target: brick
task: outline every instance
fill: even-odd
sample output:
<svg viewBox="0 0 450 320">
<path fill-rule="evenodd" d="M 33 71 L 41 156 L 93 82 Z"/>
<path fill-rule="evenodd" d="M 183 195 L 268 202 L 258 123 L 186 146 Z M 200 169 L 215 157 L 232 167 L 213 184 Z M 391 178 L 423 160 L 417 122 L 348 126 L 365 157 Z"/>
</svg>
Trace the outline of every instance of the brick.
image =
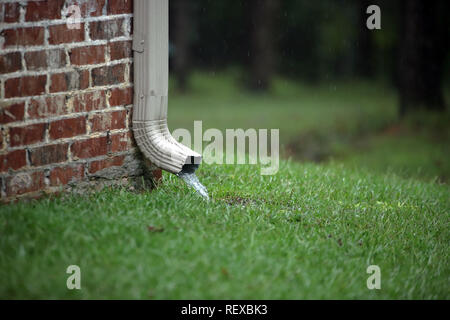
<svg viewBox="0 0 450 320">
<path fill-rule="evenodd" d="M 81 23 L 79 29 L 69 29 L 66 24 L 57 25 L 49 27 L 49 43 L 52 44 L 70 43 L 75 42 L 79 42 L 84 41 L 85 37 L 84 30 L 84 23 Z"/>
<path fill-rule="evenodd" d="M 89 173 L 94 173 L 104 169 L 109 168 L 115 166 L 122 166 L 124 162 L 125 156 L 118 156 L 114 157 L 101 160 L 96 161 L 92 161 L 89 166 Z"/>
<path fill-rule="evenodd" d="M 82 135 L 86 134 L 86 117 L 82 116 L 81 117 L 65 119 L 54 121 L 50 123 L 49 130 L 49 135 L 50 139 L 54 140 L 56 139 L 73 137 L 78 135 Z"/>
<path fill-rule="evenodd" d="M 103 13 L 103 9 L 105 5 L 105 0 L 86 1 L 86 0 L 82 1 L 76 0 L 66 0 L 66 5 L 67 7 L 71 5 L 78 5 L 80 9 L 81 18 L 82 17 L 88 17 L 101 16 Z"/>
<path fill-rule="evenodd" d="M 27 2 L 26 12 L 25 17 L 25 21 L 33 21 L 50 20 L 61 19 L 61 11 L 63 7 L 65 0 L 42 0 L 38 1 L 31 1 Z"/>
<path fill-rule="evenodd" d="M 24 76 L 22 77 L 9 79 L 5 81 L 5 98 L 20 97 L 32 96 L 39 95 L 45 93 L 45 88 L 47 79 L 46 75 L 42 75 L 38 76 Z"/>
<path fill-rule="evenodd" d="M 129 77 L 127 78 L 132 79 L 134 79 L 134 69 L 133 65 L 135 64 L 131 63 L 129 67 Z"/>
<path fill-rule="evenodd" d="M 133 89 L 134 88 L 131 87 L 123 89 L 122 88 L 118 88 L 111 90 L 111 94 L 109 98 L 109 102 L 110 106 L 112 106 L 129 105 L 133 103 Z"/>
<path fill-rule="evenodd" d="M 110 147 L 109 152 L 115 153 L 125 151 L 129 149 L 130 143 L 130 137 L 129 133 L 118 133 L 120 134 L 111 135 L 110 140 Z"/>
<path fill-rule="evenodd" d="M 27 46 L 44 45 L 44 27 L 23 27 L 25 28 L 9 29 L 3 30 L 1 34 L 4 36 L 5 41 L 4 45 L 5 47 L 16 46 Z"/>
<path fill-rule="evenodd" d="M 65 51 L 62 49 L 57 49 L 53 50 L 44 51 L 46 50 L 36 51 L 32 51 L 26 52 L 24 56 L 26 64 L 28 70 L 40 70 L 49 68 L 54 69 L 60 68 L 64 67 L 66 63 L 65 58 Z"/>
<path fill-rule="evenodd" d="M 126 129 L 126 110 L 120 110 L 112 112 L 104 113 L 100 113 L 96 114 L 89 120 L 91 127 L 91 132 L 97 132 L 110 130 L 121 129 Z"/>
<path fill-rule="evenodd" d="M 23 149 L 19 150 L 17 150 L 8 152 L 7 154 L 1 155 L 0 156 L 0 172 L 4 172 L 8 170 L 8 169 L 17 170 L 21 168 L 26 166 L 26 151 Z"/>
<path fill-rule="evenodd" d="M 90 92 L 75 95 L 71 101 L 73 108 L 73 112 L 89 112 L 95 110 L 100 110 L 106 108 L 106 97 L 104 91 L 96 91 Z"/>
<path fill-rule="evenodd" d="M 13 72 L 20 71 L 22 68 L 21 53 L 19 52 L 12 52 L 2 55 L 0 55 L 0 74 L 12 73 Z"/>
<path fill-rule="evenodd" d="M 161 169 L 157 169 L 152 171 L 152 175 L 154 180 L 157 181 L 157 182 L 162 180 L 162 171 Z"/>
<path fill-rule="evenodd" d="M 85 46 L 81 47 L 73 48 L 70 53 L 70 60 L 72 65 L 85 65 L 96 64 L 105 62 L 105 46 L 101 45 L 99 46 Z"/>
<path fill-rule="evenodd" d="M 13 176 L 7 177 L 5 181 L 6 181 L 6 193 L 8 197 L 27 193 L 34 192 L 41 190 L 45 188 L 45 176 L 43 170 L 38 172 L 33 172 L 31 173 L 27 172 L 19 173 Z"/>
<path fill-rule="evenodd" d="M 26 65 L 28 70 L 33 70 L 46 69 L 47 67 L 47 56 L 46 51 L 42 50 L 43 51 L 37 51 L 25 52 L 24 58 L 25 58 Z"/>
<path fill-rule="evenodd" d="M 5 124 L 18 121 L 23 121 L 24 117 L 25 109 L 25 104 L 24 102 L 18 103 L 10 103 L 0 102 L 0 124 Z"/>
<path fill-rule="evenodd" d="M 3 135 L 3 130 L 1 130 L 0 133 L 0 150 L 3 150 L 5 147 L 5 141 Z"/>
<path fill-rule="evenodd" d="M 71 148 L 71 152 L 74 158 L 74 159 L 83 158 L 90 158 L 99 156 L 106 155 L 108 151 L 108 137 L 97 137 L 96 138 L 92 138 L 85 140 L 80 141 L 76 141 L 72 144 Z"/>
<path fill-rule="evenodd" d="M 66 54 L 64 49 L 55 49 L 51 50 L 47 50 L 47 64 L 49 68 L 54 69 L 61 68 L 66 66 Z"/>
<path fill-rule="evenodd" d="M 80 90 L 86 89 L 90 87 L 89 79 L 90 77 L 90 71 L 88 70 L 79 70 L 80 78 Z"/>
<path fill-rule="evenodd" d="M 108 15 L 133 13 L 133 0 L 109 0 L 108 2 L 107 11 Z"/>
<path fill-rule="evenodd" d="M 84 167 L 81 163 L 80 165 L 61 167 L 54 168 L 50 172 L 50 186 L 66 185 L 75 182 L 83 180 L 84 176 Z"/>
<path fill-rule="evenodd" d="M 106 40 L 110 40 L 114 38 L 124 36 L 125 34 L 123 29 L 124 19 L 115 19 L 117 20 L 99 21 L 91 22 L 90 27 L 90 38 L 93 40 L 99 40 L 103 39 Z"/>
<path fill-rule="evenodd" d="M 48 145 L 36 148 L 29 150 L 30 162 L 31 166 L 42 166 L 57 163 L 64 162 L 68 160 L 68 144 L 54 144 L 52 145 Z"/>
<path fill-rule="evenodd" d="M 120 64 L 118 65 L 110 66 L 106 66 L 92 69 L 92 80 L 94 86 L 100 86 L 117 84 L 121 83 L 125 81 L 125 64 Z"/>
<path fill-rule="evenodd" d="M 66 104 L 66 95 L 60 95 L 51 97 L 32 99 L 28 108 L 28 117 L 31 119 L 35 119 L 46 118 L 52 116 L 57 116 L 65 114 L 69 111 Z"/>
<path fill-rule="evenodd" d="M 132 48 L 131 41 L 116 41 L 118 42 L 113 42 L 109 44 L 110 55 L 110 59 L 113 61 L 114 60 L 118 60 L 132 57 Z"/>
<path fill-rule="evenodd" d="M 20 14 L 20 7 L 19 3 L 3 3 L 5 4 L 0 4 L 0 20 L 1 22 L 10 23 L 19 22 Z"/>
<path fill-rule="evenodd" d="M 133 127 L 132 123 L 133 117 L 133 106 L 129 106 L 125 109 L 127 109 L 128 115 L 128 128 L 132 129 Z M 131 141 L 134 144 L 135 143 L 134 138 L 134 136 Z"/>
<path fill-rule="evenodd" d="M 69 91 L 83 89 L 85 88 L 90 84 L 86 83 L 86 74 L 82 71 L 71 71 L 71 72 L 52 74 L 50 78 L 51 78 L 50 93 Z"/>
<path fill-rule="evenodd" d="M 28 145 L 40 142 L 44 140 L 46 126 L 45 122 L 40 124 L 34 124 L 25 126 L 17 127 L 10 127 L 10 145 L 13 147 L 17 146 Z"/>
</svg>

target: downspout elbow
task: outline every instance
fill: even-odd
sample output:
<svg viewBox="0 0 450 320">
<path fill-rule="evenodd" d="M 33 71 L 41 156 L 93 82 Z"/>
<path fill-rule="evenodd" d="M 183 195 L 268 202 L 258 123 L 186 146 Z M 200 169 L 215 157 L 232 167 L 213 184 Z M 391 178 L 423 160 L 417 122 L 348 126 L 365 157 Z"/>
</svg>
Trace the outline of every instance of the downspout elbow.
<svg viewBox="0 0 450 320">
<path fill-rule="evenodd" d="M 179 174 L 185 165 L 190 165 L 196 169 L 201 162 L 201 155 L 183 145 L 174 139 L 168 130 L 167 121 L 168 69 L 168 0 L 134 0 L 134 29 L 133 40 L 134 62 L 134 106 L 132 124 L 134 136 L 138 146 L 144 155 L 155 165 L 162 169 L 175 174 Z"/>
</svg>

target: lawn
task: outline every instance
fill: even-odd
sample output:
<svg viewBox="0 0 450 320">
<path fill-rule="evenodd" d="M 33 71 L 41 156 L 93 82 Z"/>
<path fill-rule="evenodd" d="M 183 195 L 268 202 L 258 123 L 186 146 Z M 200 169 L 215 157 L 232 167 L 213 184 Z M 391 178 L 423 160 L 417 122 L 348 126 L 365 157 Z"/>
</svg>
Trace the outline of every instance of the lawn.
<svg viewBox="0 0 450 320">
<path fill-rule="evenodd" d="M 113 188 L 90 196 L 70 196 L 2 207 L 0 219 L 0 298 L 100 298 L 185 299 L 334 299 L 338 298 L 379 299 L 393 298 L 414 299 L 449 299 L 449 256 L 448 258 L 450 194 L 447 186 L 386 175 L 375 175 L 363 170 L 349 170 L 338 164 L 318 165 L 283 161 L 277 176 L 261 176 L 254 166 L 203 166 L 199 172 L 200 179 L 207 185 L 213 200 L 208 202 L 201 199 L 173 175 L 165 174 L 163 184 L 154 191 L 140 194 Z M 69 291 L 66 287 L 66 267 L 73 264 L 80 266 L 82 290 Z M 367 290 L 368 265 L 379 265 L 382 275 L 381 290 Z"/>
<path fill-rule="evenodd" d="M 194 75 L 192 93 L 187 95 L 173 94 L 169 108 L 170 128 L 191 128 L 193 120 L 204 120 L 203 128 L 279 128 L 284 157 L 277 175 L 261 176 L 258 166 L 242 165 L 202 165 L 197 174 L 209 190 L 212 200 L 207 203 L 175 176 L 164 172 L 163 181 L 154 191 L 137 192 L 116 188 L 85 196 L 69 195 L 0 206 L 0 298 L 58 298 L 212 299 L 450 299 L 449 229 L 450 191 L 446 180 L 448 176 L 448 131 L 441 118 L 424 127 L 438 126 L 438 138 L 434 132 L 415 130 L 415 121 L 396 123 L 396 99 L 393 91 L 381 85 L 343 83 L 338 86 L 309 87 L 278 78 L 272 93 L 260 97 L 236 90 L 234 75 Z M 81 290 L 68 290 L 66 269 L 70 264 L 81 267 Z M 368 265 L 378 265 L 381 270 L 381 290 L 369 290 L 366 285 Z M 304 156 L 313 153 L 327 156 Z"/>
<path fill-rule="evenodd" d="M 443 114 L 414 114 L 398 122 L 398 98 L 395 91 L 392 87 L 382 83 L 357 81 L 333 81 L 319 85 L 314 85 L 277 78 L 270 93 L 265 95 L 254 95 L 242 90 L 239 72 L 235 70 L 221 73 L 196 73 L 192 76 L 190 93 L 185 95 L 178 94 L 172 82 L 169 103 L 169 125 L 172 131 L 177 128 L 185 128 L 192 131 L 194 120 L 202 120 L 204 131 L 209 128 L 217 128 L 223 131 L 227 128 L 276 128 L 280 129 L 280 142 L 282 155 L 302 161 L 325 162 L 333 160 L 355 167 L 365 167 L 374 172 L 382 174 L 391 172 L 406 178 L 415 178 L 427 181 L 450 182 L 450 147 L 450 112 Z M 447 102 L 450 101 L 450 87 L 446 87 Z"/>
</svg>

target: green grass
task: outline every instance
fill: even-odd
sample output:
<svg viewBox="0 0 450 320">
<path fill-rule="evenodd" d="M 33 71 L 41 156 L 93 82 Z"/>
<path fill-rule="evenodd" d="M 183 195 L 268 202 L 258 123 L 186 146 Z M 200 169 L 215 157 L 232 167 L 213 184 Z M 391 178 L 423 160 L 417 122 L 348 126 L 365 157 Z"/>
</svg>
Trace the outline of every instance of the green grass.
<svg viewBox="0 0 450 320">
<path fill-rule="evenodd" d="M 348 82 L 317 86 L 310 86 L 280 78 L 275 79 L 273 88 L 268 94 L 262 95 L 252 94 L 242 89 L 239 74 L 232 70 L 221 74 L 211 73 L 195 73 L 192 77 L 189 94 L 183 95 L 172 89 L 176 86 L 172 82 L 169 103 L 169 124 L 171 129 L 180 128 L 193 129 L 193 120 L 202 120 L 204 130 L 208 128 L 217 128 L 221 130 L 228 128 L 279 128 L 281 143 L 287 143 L 302 131 L 313 130 L 327 132 L 331 129 L 346 131 L 359 132 L 363 126 L 368 130 L 373 130 L 395 119 L 397 110 L 396 97 L 392 90 L 382 85 L 358 81 Z"/>
<path fill-rule="evenodd" d="M 172 88 L 176 86 L 171 82 L 171 96 L 169 100 L 169 126 L 172 131 L 177 128 L 185 128 L 192 131 L 194 120 L 203 120 L 203 131 L 209 128 L 217 128 L 223 131 L 227 128 L 280 128 L 280 144 L 283 155 L 290 156 L 302 161 L 327 161 L 334 159 L 349 166 L 365 167 L 374 172 L 383 174 L 391 171 L 406 178 L 418 178 L 425 181 L 449 182 L 450 178 L 449 146 L 450 142 L 450 112 L 436 115 L 424 114 L 414 115 L 400 122 L 398 120 L 398 98 L 395 91 L 392 87 L 378 83 L 358 81 L 334 82 L 315 86 L 277 78 L 270 93 L 263 95 L 255 95 L 242 90 L 239 72 L 235 70 L 220 73 L 196 73 L 192 76 L 189 94 L 182 95 Z M 448 87 L 445 91 L 450 102 L 450 91 Z"/>
<path fill-rule="evenodd" d="M 349 82 L 332 85 L 310 86 L 276 78 L 273 90 L 267 95 L 253 95 L 239 89 L 239 75 L 232 71 L 224 74 L 194 73 L 191 93 L 182 96 L 172 90 L 169 108 L 169 124 L 172 130 L 179 128 L 192 129 L 193 120 L 203 120 L 203 128 L 279 128 L 283 156 L 299 160 L 320 160 L 320 164 L 282 160 L 279 172 L 273 176 L 261 176 L 258 166 L 202 165 L 198 173 L 214 199 L 206 203 L 173 175 L 165 174 L 162 184 L 153 192 L 133 193 L 123 189 L 109 189 L 84 197 L 72 195 L 17 204 L 0 206 L 0 298 L 36 298 L 243 299 L 438 299 L 450 299 L 449 229 L 450 191 L 447 182 L 450 177 L 448 115 L 412 117 L 401 122 L 396 121 L 397 99 L 394 90 L 380 84 Z M 69 291 L 66 287 L 66 268 L 73 264 L 81 266 L 82 290 Z M 368 265 L 379 265 L 381 269 L 381 290 L 367 290 Z"/>
<path fill-rule="evenodd" d="M 450 267 L 448 258 L 450 194 L 447 186 L 401 178 L 394 175 L 375 175 L 363 170 L 349 170 L 337 164 L 320 165 L 302 164 L 283 161 L 277 176 L 260 176 L 258 166 L 203 166 L 199 172 L 200 179 L 207 185 L 214 201 L 204 202 L 173 175 L 165 174 L 163 184 L 155 191 L 139 194 L 120 189 L 111 189 L 87 197 L 71 196 L 0 207 L 0 298 L 122 298 L 155 299 L 323 299 L 385 299 L 389 298 L 418 299 L 450 299 L 449 284 Z M 66 287 L 66 267 L 73 264 L 81 266 L 82 290 L 69 291 Z M 381 266 L 381 290 L 368 291 L 366 268 L 373 264 Z"/>
</svg>

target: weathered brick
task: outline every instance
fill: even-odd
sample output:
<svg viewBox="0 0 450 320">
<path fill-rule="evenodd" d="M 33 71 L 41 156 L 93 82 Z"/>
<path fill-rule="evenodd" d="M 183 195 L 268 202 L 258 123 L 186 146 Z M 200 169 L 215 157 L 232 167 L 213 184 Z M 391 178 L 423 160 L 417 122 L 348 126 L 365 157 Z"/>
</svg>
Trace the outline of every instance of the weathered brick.
<svg viewBox="0 0 450 320">
<path fill-rule="evenodd" d="M 101 160 L 96 161 L 92 161 L 89 166 L 89 173 L 94 173 L 107 168 L 115 166 L 122 166 L 124 162 L 125 156 L 117 156 L 115 157 L 109 158 Z"/>
<path fill-rule="evenodd" d="M 76 65 L 83 65 L 96 64 L 105 62 L 105 45 L 100 45 L 98 46 L 85 46 L 81 47 L 73 48 L 70 53 L 70 58 L 71 64 Z"/>
<path fill-rule="evenodd" d="M 22 69 L 21 54 L 20 52 L 13 52 L 2 55 L 0 55 L 0 74 L 10 73 L 18 71 Z"/>
<path fill-rule="evenodd" d="M 67 161 L 68 157 L 68 144 L 55 144 L 51 145 L 47 145 L 29 150 L 30 162 L 31 166 L 42 166 L 57 163 L 63 162 Z"/>
<path fill-rule="evenodd" d="M 7 79 L 5 82 L 5 98 L 20 97 L 32 96 L 39 95 L 45 93 L 45 87 L 47 78 L 45 74 L 40 76 L 25 76 L 17 78 Z"/>
<path fill-rule="evenodd" d="M 49 43 L 52 44 L 70 43 L 75 42 L 79 42 L 84 41 L 85 37 L 84 30 L 84 23 L 81 23 L 79 29 L 69 29 L 66 24 L 57 25 L 49 27 Z"/>
<path fill-rule="evenodd" d="M 161 169 L 157 169 L 152 171 L 152 175 L 154 180 L 157 181 L 157 182 L 162 180 L 162 171 Z"/>
<path fill-rule="evenodd" d="M 52 50 L 44 51 L 46 50 L 36 51 L 30 51 L 25 53 L 25 59 L 26 65 L 28 70 L 37 70 L 50 68 L 55 69 L 64 67 L 66 64 L 65 51 L 62 49 L 56 49 Z"/>
<path fill-rule="evenodd" d="M 111 90 L 111 94 L 109 98 L 109 102 L 110 106 L 129 105 L 133 103 L 133 90 L 132 86 L 124 89 L 118 88 Z"/>
<path fill-rule="evenodd" d="M 17 170 L 21 168 L 26 166 L 26 151 L 23 149 L 19 150 L 14 150 L 2 155 L 0 155 L 0 172 L 4 172 L 8 170 L 9 169 Z"/>
<path fill-rule="evenodd" d="M 50 20 L 61 19 L 61 11 L 63 7 L 65 0 L 41 0 L 37 1 L 31 1 L 27 2 L 27 5 L 25 17 L 25 21 L 33 21 Z"/>
<path fill-rule="evenodd" d="M 50 186 L 66 185 L 75 182 L 83 180 L 84 176 L 84 165 L 78 163 L 78 165 L 62 167 L 53 168 L 50 173 Z"/>
<path fill-rule="evenodd" d="M 100 110 L 106 108 L 106 97 L 104 91 L 95 91 L 79 94 L 74 96 L 71 101 L 73 108 L 73 112 L 87 112 L 95 110 Z"/>
<path fill-rule="evenodd" d="M 118 84 L 124 82 L 125 78 L 125 64 L 120 64 L 118 65 L 110 66 L 106 66 L 92 69 L 92 80 L 94 86 L 102 86 L 107 85 Z"/>
<path fill-rule="evenodd" d="M 5 4 L 0 4 L 0 22 L 10 23 L 19 22 L 20 14 L 20 7 L 19 3 L 3 3 Z"/>
<path fill-rule="evenodd" d="M 71 72 L 52 74 L 51 77 L 50 93 L 70 91 L 75 90 L 84 89 L 90 84 L 86 83 L 86 75 L 85 71 L 71 71 Z"/>
<path fill-rule="evenodd" d="M 86 134 L 86 117 L 82 116 L 81 117 L 65 119 L 54 121 L 50 123 L 49 130 L 49 135 L 50 139 L 54 140 L 56 139 L 74 137 L 74 136 Z"/>
<path fill-rule="evenodd" d="M 126 110 L 118 110 L 120 111 L 98 113 L 93 115 L 93 117 L 89 120 L 91 127 L 92 132 L 97 132 L 110 130 L 121 129 L 126 129 Z"/>
<path fill-rule="evenodd" d="M 107 12 L 109 15 L 120 14 L 132 13 L 133 11 L 133 0 L 108 0 Z"/>
<path fill-rule="evenodd" d="M 28 70 L 33 70 L 46 69 L 47 67 L 47 55 L 45 50 L 40 50 L 42 51 L 33 51 L 25 52 L 24 58 L 25 58 L 26 65 Z"/>
<path fill-rule="evenodd" d="M 61 68 L 66 66 L 66 54 L 64 49 L 55 49 L 51 50 L 47 50 L 47 64 L 49 68 L 54 69 Z"/>
<path fill-rule="evenodd" d="M 118 60 L 132 57 L 132 50 L 131 41 L 117 41 L 109 44 L 110 54 L 110 58 L 113 62 L 113 60 Z"/>
<path fill-rule="evenodd" d="M 74 159 L 83 158 L 90 158 L 99 156 L 106 155 L 108 151 L 108 144 L 109 142 L 107 136 L 103 137 L 98 137 L 74 142 L 71 147 L 71 152 Z"/>
<path fill-rule="evenodd" d="M 93 40 L 99 40 L 103 39 L 108 40 L 125 35 L 124 28 L 124 19 L 114 19 L 116 20 L 100 21 L 91 22 L 90 27 L 90 38 Z"/>
<path fill-rule="evenodd" d="M 30 104 L 28 107 L 28 118 L 33 119 L 46 118 L 52 116 L 56 116 L 66 114 L 68 110 L 66 103 L 66 95 L 59 95 L 57 96 L 36 98 L 31 100 Z"/>
<path fill-rule="evenodd" d="M 3 35 L 5 40 L 4 45 L 5 47 L 16 46 L 25 46 L 44 45 L 44 27 L 23 27 L 25 28 L 9 29 L 4 30 L 0 33 Z"/>
<path fill-rule="evenodd" d="M 46 125 L 44 122 L 39 124 L 35 124 L 18 127 L 11 127 L 9 132 L 10 136 L 10 145 L 13 147 L 17 146 L 28 145 L 40 142 L 44 140 Z"/>
<path fill-rule="evenodd" d="M 127 107 L 126 107 L 128 114 L 128 128 L 132 129 L 133 128 L 132 124 L 133 114 L 133 106 L 129 106 Z M 134 137 L 132 137 L 132 143 L 134 143 Z"/>
<path fill-rule="evenodd" d="M 130 133 L 126 132 L 128 133 L 121 133 L 115 134 L 110 136 L 110 145 L 109 152 L 115 153 L 125 151 L 129 149 L 130 137 Z"/>
<path fill-rule="evenodd" d="M 89 83 L 90 80 L 89 79 L 90 71 L 86 69 L 87 70 L 79 70 L 80 78 L 80 90 L 86 89 L 89 88 L 90 84 Z"/>
<path fill-rule="evenodd" d="M 105 4 L 105 0 L 97 0 L 93 1 L 87 0 L 89 1 L 83 0 L 84 1 L 76 0 L 66 0 L 66 5 L 67 7 L 71 5 L 77 5 L 80 9 L 81 18 L 82 17 L 88 17 L 101 16 L 103 13 L 103 9 Z"/>
<path fill-rule="evenodd" d="M 10 176 L 5 179 L 6 183 L 6 194 L 8 197 L 28 193 L 39 191 L 45 188 L 45 176 L 43 171 L 34 172 L 30 173 L 26 172 L 19 173 L 13 176 Z"/>
<path fill-rule="evenodd" d="M 22 121 L 24 118 L 25 107 L 25 103 L 24 102 L 18 103 L 10 103 L 0 102 L 0 124 L 4 124 L 18 121 Z"/>
</svg>

